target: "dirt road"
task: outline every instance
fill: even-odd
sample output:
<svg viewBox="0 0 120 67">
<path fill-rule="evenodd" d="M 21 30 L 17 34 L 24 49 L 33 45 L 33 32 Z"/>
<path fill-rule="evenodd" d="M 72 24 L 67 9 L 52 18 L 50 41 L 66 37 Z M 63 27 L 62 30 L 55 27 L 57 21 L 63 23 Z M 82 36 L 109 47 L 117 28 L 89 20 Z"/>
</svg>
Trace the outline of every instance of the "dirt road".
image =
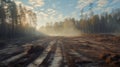
<svg viewBox="0 0 120 67">
<path fill-rule="evenodd" d="M 113 45 L 115 44 L 109 44 L 101 42 L 94 41 L 89 39 L 77 38 L 58 37 L 48 37 L 50 38 L 39 39 L 35 41 L 28 43 L 25 44 L 19 47 L 17 46 L 14 48 L 7 48 L 3 50 L 0 50 L 0 59 L 1 65 L 0 67 L 115 67 L 119 67 L 119 62 L 115 64 L 114 62 L 114 65 L 111 61 L 111 63 L 106 63 L 106 60 L 100 58 L 102 54 L 104 57 L 104 53 L 106 55 L 107 53 L 120 55 L 120 48 L 119 50 L 120 45 L 118 46 Z M 5 54 L 7 51 L 10 53 Z M 116 59 L 120 60 L 119 57 Z M 8 51 L 10 50 L 12 50 L 12 51 Z"/>
</svg>

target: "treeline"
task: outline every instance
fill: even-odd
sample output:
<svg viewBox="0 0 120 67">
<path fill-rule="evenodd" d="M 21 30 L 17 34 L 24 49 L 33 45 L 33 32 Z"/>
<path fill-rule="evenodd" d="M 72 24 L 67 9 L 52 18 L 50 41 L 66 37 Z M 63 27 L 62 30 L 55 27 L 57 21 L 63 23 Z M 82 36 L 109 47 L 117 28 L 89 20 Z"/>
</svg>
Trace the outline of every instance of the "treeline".
<svg viewBox="0 0 120 67">
<path fill-rule="evenodd" d="M 12 0 L 0 0 L 0 38 L 10 38 L 21 37 L 28 36 L 34 33 L 32 32 L 35 32 L 36 20 L 36 14 L 32 11 L 28 9 L 24 6 L 21 4 L 17 5 L 19 4 L 17 4 Z"/>
<path fill-rule="evenodd" d="M 40 28 L 50 32 L 53 31 L 55 33 L 60 33 L 64 31 L 64 33 L 68 33 L 66 32 L 73 30 L 71 31 L 75 32 L 74 30 L 78 31 L 82 33 L 120 33 L 120 9 L 115 9 L 117 10 L 113 10 L 110 14 L 106 13 L 104 13 L 100 15 L 91 15 L 89 18 L 88 15 L 86 15 L 79 20 L 76 20 L 73 18 L 66 19 L 62 22 L 57 22 L 53 24 L 46 24 L 46 26 Z"/>
<path fill-rule="evenodd" d="M 65 19 L 64 22 L 57 22 L 53 24 L 49 23 L 45 24 L 47 25 L 45 26 L 40 27 L 40 31 L 45 33 L 49 35 L 63 36 L 67 36 L 80 35 L 80 31 L 77 29 L 76 25 L 75 21 L 76 23 L 75 19 Z"/>
<path fill-rule="evenodd" d="M 89 33 L 119 33 L 120 31 L 120 9 L 117 9 L 111 12 L 111 14 L 105 13 L 104 13 L 100 15 L 94 15 L 89 18 L 88 19 L 84 18 L 77 22 L 79 23 L 76 25 L 80 25 L 76 27 L 82 31 L 82 32 Z"/>
</svg>

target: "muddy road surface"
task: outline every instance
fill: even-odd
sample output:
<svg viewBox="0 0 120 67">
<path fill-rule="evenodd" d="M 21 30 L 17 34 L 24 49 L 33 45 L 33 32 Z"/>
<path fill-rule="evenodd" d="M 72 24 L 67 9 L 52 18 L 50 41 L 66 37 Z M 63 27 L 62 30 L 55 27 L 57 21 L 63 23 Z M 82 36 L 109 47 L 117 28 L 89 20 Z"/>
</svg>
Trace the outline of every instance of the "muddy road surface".
<svg viewBox="0 0 120 67">
<path fill-rule="evenodd" d="M 35 40 L 27 43 L 25 43 L 21 45 L 16 45 L 10 46 L 6 48 L 0 50 L 0 67 L 120 67 L 120 44 L 119 42 L 103 41 L 102 40 L 102 36 L 100 41 L 97 37 L 95 40 L 95 37 L 91 38 L 91 37 L 56 37 L 45 37 L 47 38 L 39 39 Z M 99 38 L 100 40 L 100 37 Z"/>
</svg>

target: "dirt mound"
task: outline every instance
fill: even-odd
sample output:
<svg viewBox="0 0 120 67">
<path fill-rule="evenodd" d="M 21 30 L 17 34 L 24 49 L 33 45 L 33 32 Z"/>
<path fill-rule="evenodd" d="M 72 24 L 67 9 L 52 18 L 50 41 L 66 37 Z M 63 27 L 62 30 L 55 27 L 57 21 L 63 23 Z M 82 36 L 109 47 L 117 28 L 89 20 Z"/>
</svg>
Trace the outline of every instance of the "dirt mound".
<svg viewBox="0 0 120 67">
<path fill-rule="evenodd" d="M 101 55 L 100 58 L 102 60 L 107 64 L 109 64 L 111 66 L 116 67 L 120 67 L 120 55 L 118 54 L 109 53 L 105 53 Z"/>
</svg>

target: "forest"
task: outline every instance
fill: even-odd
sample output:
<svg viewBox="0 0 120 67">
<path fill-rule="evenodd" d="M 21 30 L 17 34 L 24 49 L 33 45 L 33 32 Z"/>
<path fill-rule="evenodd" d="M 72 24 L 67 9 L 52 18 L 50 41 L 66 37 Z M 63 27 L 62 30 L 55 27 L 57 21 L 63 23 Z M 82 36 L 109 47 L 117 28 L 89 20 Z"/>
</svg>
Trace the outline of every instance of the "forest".
<svg viewBox="0 0 120 67">
<path fill-rule="evenodd" d="M 115 9 L 110 13 L 105 12 L 99 15 L 98 14 L 94 14 L 92 11 L 90 15 L 85 14 L 84 16 L 83 14 L 80 20 L 77 20 L 73 18 L 68 18 L 63 21 L 54 23 L 54 24 L 47 23 L 47 24 L 46 26 L 42 26 L 40 29 L 41 31 L 41 29 L 45 31 L 43 32 L 49 32 L 55 34 L 55 33 L 59 34 L 63 34 L 67 33 L 67 35 L 71 33 L 75 34 L 73 33 L 75 32 L 80 33 L 78 32 L 85 34 L 100 34 L 98 33 L 102 34 L 106 33 L 104 34 L 119 34 L 120 32 L 120 9 Z"/>
<path fill-rule="evenodd" d="M 37 32 L 36 29 L 36 19 L 37 21 L 36 15 L 33 11 L 28 9 L 24 6 L 21 4 L 17 5 L 14 1 L 10 0 L 0 0 L 0 38 L 4 39 L 5 38 L 9 38 L 7 39 L 12 38 L 21 37 L 33 35 L 34 33 L 34 35 L 37 34 L 32 32 Z"/>
<path fill-rule="evenodd" d="M 47 23 L 46 26 L 41 26 L 39 30 L 44 33 L 50 33 L 56 35 L 68 34 L 73 35 L 71 34 L 80 35 L 82 33 L 84 34 L 103 33 L 119 34 L 120 32 L 120 9 L 115 9 L 110 13 L 105 12 L 99 15 L 98 14 L 94 14 L 92 11 L 90 15 L 85 14 L 84 16 L 81 11 L 81 18 L 78 20 L 77 20 L 74 18 L 69 18 L 63 19 L 65 20 L 60 22 L 56 22 L 53 24 Z M 26 8 L 24 5 L 20 4 L 19 5 L 14 2 L 15 1 L 7 0 L 0 0 L 0 38 L 14 38 L 24 36 L 37 35 L 35 34 L 39 32 L 37 31 L 36 30 L 37 22 L 36 22 L 38 18 L 36 17 L 36 13 L 35 13 L 31 10 Z"/>
</svg>

